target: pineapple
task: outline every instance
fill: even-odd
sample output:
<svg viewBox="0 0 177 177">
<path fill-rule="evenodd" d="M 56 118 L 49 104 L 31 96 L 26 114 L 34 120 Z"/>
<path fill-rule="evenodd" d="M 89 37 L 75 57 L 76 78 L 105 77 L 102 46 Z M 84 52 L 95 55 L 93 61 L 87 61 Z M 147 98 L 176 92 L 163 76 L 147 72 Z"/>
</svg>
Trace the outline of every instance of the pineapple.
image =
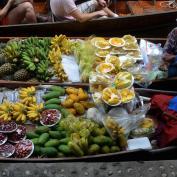
<svg viewBox="0 0 177 177">
<path fill-rule="evenodd" d="M 6 63 L 0 66 L 0 77 L 5 76 L 3 75 L 8 75 L 12 73 L 13 73 L 14 69 L 13 64 L 9 63 Z"/>
<path fill-rule="evenodd" d="M 14 80 L 19 81 L 24 81 L 28 80 L 29 76 L 29 72 L 25 69 L 21 69 L 17 71 L 14 73 Z"/>
</svg>

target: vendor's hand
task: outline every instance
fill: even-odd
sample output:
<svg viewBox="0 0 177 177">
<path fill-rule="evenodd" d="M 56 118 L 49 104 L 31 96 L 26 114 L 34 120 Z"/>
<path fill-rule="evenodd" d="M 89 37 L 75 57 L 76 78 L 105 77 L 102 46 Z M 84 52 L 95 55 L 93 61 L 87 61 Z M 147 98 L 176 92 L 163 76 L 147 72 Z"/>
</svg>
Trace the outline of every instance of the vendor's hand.
<svg viewBox="0 0 177 177">
<path fill-rule="evenodd" d="M 172 54 L 166 53 L 165 53 L 162 58 L 165 62 L 172 62 L 175 58 L 176 56 Z"/>
<path fill-rule="evenodd" d="M 105 7 L 107 6 L 107 2 L 104 0 L 97 0 L 100 6 Z"/>
</svg>

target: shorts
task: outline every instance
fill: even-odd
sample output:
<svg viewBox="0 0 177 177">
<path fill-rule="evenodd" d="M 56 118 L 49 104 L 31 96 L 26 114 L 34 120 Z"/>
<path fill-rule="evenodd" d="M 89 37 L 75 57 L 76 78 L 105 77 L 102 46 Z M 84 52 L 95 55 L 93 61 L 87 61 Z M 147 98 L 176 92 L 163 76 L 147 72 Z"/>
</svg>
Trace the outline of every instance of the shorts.
<svg viewBox="0 0 177 177">
<path fill-rule="evenodd" d="M 78 9 L 83 13 L 91 13 L 97 10 L 95 9 L 98 7 L 98 3 L 97 0 L 89 0 L 89 1 L 82 3 L 78 5 L 77 6 Z"/>
<path fill-rule="evenodd" d="M 0 19 L 0 25 L 8 25 L 8 17 L 7 16 L 3 18 L 2 19 L 1 21 Z"/>
</svg>

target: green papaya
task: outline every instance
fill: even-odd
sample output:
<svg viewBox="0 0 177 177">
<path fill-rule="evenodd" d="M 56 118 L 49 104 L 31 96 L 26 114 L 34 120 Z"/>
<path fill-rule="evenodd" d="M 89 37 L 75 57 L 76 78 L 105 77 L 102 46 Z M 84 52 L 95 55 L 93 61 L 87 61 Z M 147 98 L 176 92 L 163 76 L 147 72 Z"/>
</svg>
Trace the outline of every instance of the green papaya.
<svg viewBox="0 0 177 177">
<path fill-rule="evenodd" d="M 34 148 L 33 154 L 37 156 L 40 156 L 41 154 L 41 147 L 37 145 L 35 145 Z"/>
<path fill-rule="evenodd" d="M 50 130 L 50 128 L 46 126 L 39 126 L 35 129 L 35 133 L 39 134 L 46 133 Z"/>
<path fill-rule="evenodd" d="M 57 139 L 50 139 L 50 140 L 46 142 L 44 146 L 47 147 L 55 147 L 59 145 L 59 140 Z"/>
<path fill-rule="evenodd" d="M 68 144 L 68 143 L 70 139 L 71 138 L 66 137 L 68 138 L 64 138 L 59 140 L 59 144 Z"/>
<path fill-rule="evenodd" d="M 39 145 L 39 138 L 34 138 L 30 140 L 32 141 L 34 145 Z"/>
<path fill-rule="evenodd" d="M 71 154 L 71 151 L 68 145 L 60 145 L 58 148 L 59 151 L 66 155 L 67 155 Z"/>
<path fill-rule="evenodd" d="M 39 135 L 37 133 L 33 132 L 27 132 L 26 135 L 27 138 L 30 139 L 39 138 Z"/>
<path fill-rule="evenodd" d="M 56 139 L 61 139 L 62 137 L 62 133 L 58 131 L 49 131 L 49 134 L 51 138 Z"/>
<path fill-rule="evenodd" d="M 40 145 L 44 145 L 49 139 L 49 134 L 48 133 L 44 133 L 40 135 L 39 140 L 40 141 L 38 141 Z"/>
<path fill-rule="evenodd" d="M 53 147 L 42 147 L 41 150 L 41 155 L 49 157 L 57 157 L 58 153 L 57 149 Z"/>
</svg>

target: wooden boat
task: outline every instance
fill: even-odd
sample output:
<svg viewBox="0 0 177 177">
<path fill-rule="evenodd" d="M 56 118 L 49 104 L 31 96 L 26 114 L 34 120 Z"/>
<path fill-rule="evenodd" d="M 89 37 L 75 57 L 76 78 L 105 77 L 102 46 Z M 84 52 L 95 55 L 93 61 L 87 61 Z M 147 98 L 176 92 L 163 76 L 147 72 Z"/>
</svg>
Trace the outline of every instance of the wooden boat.
<svg viewBox="0 0 177 177">
<path fill-rule="evenodd" d="M 136 1 L 114 1 L 110 8 L 116 13 L 117 13 L 121 16 L 118 18 L 98 19 L 82 23 L 74 21 L 49 22 L 45 23 L 29 24 L 23 24 L 8 26 L 0 26 L 0 36 L 29 36 L 33 35 L 42 36 L 51 36 L 57 34 L 65 34 L 68 36 L 86 36 L 94 34 L 101 36 L 111 36 L 129 34 L 135 35 L 137 37 L 166 37 L 167 35 L 176 25 L 177 9 L 165 8 L 158 5 L 164 1 L 159 1 L 155 2 L 155 4 L 151 1 L 145 1 L 140 0 Z M 48 13 L 49 9 L 46 1 L 36 0 L 35 3 L 35 8 L 37 12 L 44 13 Z"/>
<path fill-rule="evenodd" d="M 94 162 L 99 161 L 97 162 L 118 161 L 132 161 L 157 160 L 161 160 L 161 159 L 165 160 L 169 160 L 176 159 L 177 156 L 174 154 L 176 154 L 177 146 L 171 146 L 159 149 L 147 150 L 137 149 L 139 150 L 123 151 L 114 153 L 104 154 L 95 155 L 79 157 L 72 157 L 52 158 L 30 158 L 26 159 L 8 158 L 0 158 L 0 162 L 42 162 L 40 163 L 49 162 L 77 162 L 81 161 L 88 162 Z M 162 94 L 173 95 L 173 96 L 177 95 L 177 92 L 167 91 L 158 90 L 146 89 L 136 89 L 136 92 L 140 94 L 141 96 L 150 97 L 150 98 L 155 94 Z M 20 87 L 25 85 L 20 83 L 16 84 L 12 83 L 8 85 L 5 87 L 12 89 Z M 82 87 L 84 86 L 80 84 L 75 84 L 74 86 Z M 74 84 L 66 85 L 63 84 L 63 86 L 72 86 Z M 0 81 L 0 88 L 4 86 Z M 26 86 L 30 86 L 31 84 L 26 82 Z M 56 84 L 59 85 L 61 84 Z"/>
</svg>

